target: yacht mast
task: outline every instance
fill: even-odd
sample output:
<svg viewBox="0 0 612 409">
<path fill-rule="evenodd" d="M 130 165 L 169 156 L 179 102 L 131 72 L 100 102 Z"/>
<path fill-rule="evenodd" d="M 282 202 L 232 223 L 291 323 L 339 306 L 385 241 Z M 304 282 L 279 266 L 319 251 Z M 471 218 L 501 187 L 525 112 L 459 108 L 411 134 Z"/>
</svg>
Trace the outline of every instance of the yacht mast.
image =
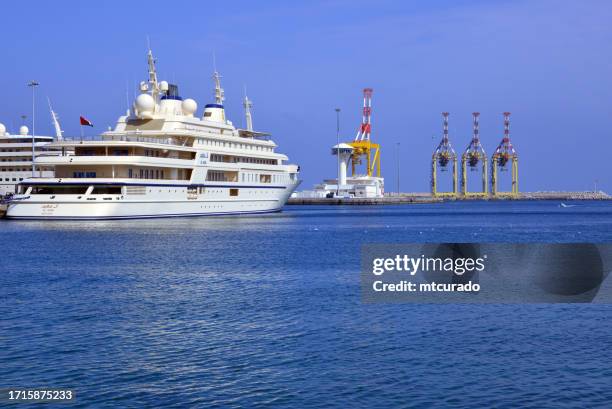
<svg viewBox="0 0 612 409">
<path fill-rule="evenodd" d="M 253 106 L 252 101 L 249 100 L 247 95 L 246 92 L 246 86 L 245 89 L 245 94 L 244 99 L 243 106 L 245 110 L 246 128 L 249 131 L 253 131 L 253 127 L 251 110 L 252 106 Z"/>
<path fill-rule="evenodd" d="M 213 79 L 215 83 L 215 88 L 214 92 L 215 98 L 215 103 L 221 105 L 223 105 L 224 99 L 224 91 L 221 87 L 220 81 L 221 75 L 216 71 L 216 67 L 215 70 L 213 74 Z"/>
<path fill-rule="evenodd" d="M 155 58 L 153 57 L 152 50 L 149 48 L 147 56 L 148 61 L 148 65 L 149 81 L 151 93 L 156 102 L 160 92 L 160 90 L 157 77 L 156 68 L 155 64 L 156 62 Z"/>
</svg>

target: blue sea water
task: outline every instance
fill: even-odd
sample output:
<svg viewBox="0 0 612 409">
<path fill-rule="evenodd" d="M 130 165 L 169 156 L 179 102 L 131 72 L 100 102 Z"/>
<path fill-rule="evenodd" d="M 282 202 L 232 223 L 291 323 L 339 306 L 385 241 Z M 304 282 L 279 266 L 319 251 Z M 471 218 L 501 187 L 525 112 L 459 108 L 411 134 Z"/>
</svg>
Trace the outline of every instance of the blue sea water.
<svg viewBox="0 0 612 409">
<path fill-rule="evenodd" d="M 577 407 L 610 407 L 612 400 L 612 306 L 588 304 L 500 305 L 366 305 L 360 300 L 360 246 L 364 243 L 451 242 L 608 242 L 612 241 L 612 204 L 608 202 L 573 202 L 577 206 L 563 209 L 558 202 L 479 202 L 367 207 L 288 206 L 281 214 L 252 216 L 93 222 L 0 222 L 0 388 L 73 387 L 78 398 L 70 407 L 289 407 L 293 408 L 362 407 Z"/>
</svg>

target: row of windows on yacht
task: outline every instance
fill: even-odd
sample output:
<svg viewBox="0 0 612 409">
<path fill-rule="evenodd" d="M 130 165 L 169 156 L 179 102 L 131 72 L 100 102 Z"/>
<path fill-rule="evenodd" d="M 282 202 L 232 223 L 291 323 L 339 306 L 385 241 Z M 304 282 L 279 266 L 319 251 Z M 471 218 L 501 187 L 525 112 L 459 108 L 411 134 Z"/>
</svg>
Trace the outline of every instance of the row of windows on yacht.
<svg viewBox="0 0 612 409">
<path fill-rule="evenodd" d="M 278 159 L 272 159 L 251 157 L 237 156 L 226 155 L 216 154 L 210 154 L 210 161 L 213 162 L 238 163 L 265 164 L 270 165 L 278 165 Z"/>
<path fill-rule="evenodd" d="M 17 153 L 30 152 L 32 151 L 31 145 L 30 145 L 26 147 L 16 148 L 0 148 L 0 152 L 10 153 L 13 152 Z M 39 151 L 55 151 L 55 149 L 51 149 L 47 147 L 43 147 L 37 146 L 36 149 L 37 153 Z"/>
<path fill-rule="evenodd" d="M 23 148 L 22 148 L 0 149 L 0 152 L 22 152 L 26 151 L 27 152 L 31 152 L 31 147 L 25 147 Z"/>
<path fill-rule="evenodd" d="M 135 170 L 130 168 L 128 171 L 128 178 L 147 179 L 164 179 L 164 169 L 141 169 Z M 97 172 L 93 171 L 74 171 L 73 174 L 73 178 L 97 178 Z"/>
<path fill-rule="evenodd" d="M 218 154 L 210 154 L 210 161 L 214 162 L 235 163 L 263 164 L 270 165 L 276 165 L 281 164 L 278 159 L 275 159 L 252 157 Z M 140 154 L 144 153 L 144 156 L 149 157 L 160 157 L 176 159 L 184 159 L 191 160 L 195 157 L 195 153 L 188 153 L 180 152 L 178 156 L 172 155 L 166 151 L 163 152 L 156 149 L 144 149 Z M 129 156 L 130 152 L 128 149 L 119 149 L 115 148 L 108 152 L 113 156 Z M 77 156 L 97 156 L 97 151 L 90 149 L 77 149 Z"/>
<path fill-rule="evenodd" d="M 287 181 L 290 175 L 286 174 L 273 174 L 249 172 L 240 172 L 240 182 L 257 183 L 281 183 Z M 238 173 L 230 171 L 208 170 L 206 177 L 206 181 L 227 182 L 238 182 Z"/>
<path fill-rule="evenodd" d="M 241 173 L 241 182 L 249 182 L 272 183 L 283 183 L 289 180 L 289 174 L 273 174 L 247 173 Z"/>
<path fill-rule="evenodd" d="M 240 182 L 247 182 L 272 183 L 281 183 L 286 181 L 290 178 L 288 174 L 268 174 L 249 172 L 242 172 L 240 175 Z M 165 179 L 165 174 L 163 169 L 133 169 L 129 168 L 127 176 L 131 179 Z M 225 182 L 237 182 L 238 172 L 232 171 L 208 170 L 206 177 L 206 181 Z M 72 178 L 96 178 L 98 174 L 94 171 L 75 171 Z"/>
<path fill-rule="evenodd" d="M 273 152 L 273 147 L 267 146 L 263 146 L 259 144 L 253 144 L 241 142 L 233 142 L 202 138 L 198 138 L 193 145 L 199 146 L 223 147 L 228 148 L 252 150 L 266 152 Z M 188 143 L 180 143 L 180 141 L 173 138 L 139 137 L 141 136 L 136 137 L 120 135 L 113 135 L 111 136 L 105 136 L 103 140 L 122 141 L 131 141 L 142 142 L 157 143 L 173 145 L 190 146 Z"/>
<path fill-rule="evenodd" d="M 266 146 L 262 146 L 258 144 L 252 144 L 237 142 L 232 142 L 216 140 L 206 139 L 198 139 L 198 145 L 200 146 L 223 147 L 227 148 L 240 149 L 252 150 L 264 152 L 273 152 L 273 147 Z"/>
</svg>

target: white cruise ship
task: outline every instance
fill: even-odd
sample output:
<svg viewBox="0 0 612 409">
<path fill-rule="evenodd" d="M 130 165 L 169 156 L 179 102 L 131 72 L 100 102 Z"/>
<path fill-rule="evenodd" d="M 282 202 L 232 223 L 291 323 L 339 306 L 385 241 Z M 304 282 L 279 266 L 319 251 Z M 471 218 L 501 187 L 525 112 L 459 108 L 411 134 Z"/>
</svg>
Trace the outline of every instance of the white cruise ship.
<svg viewBox="0 0 612 409">
<path fill-rule="evenodd" d="M 217 215 L 276 212 L 280 210 L 299 183 L 297 165 L 287 163 L 288 157 L 275 151 L 276 145 L 265 133 L 253 131 L 250 110 L 251 105 L 246 96 L 244 101 L 247 129 L 237 129 L 226 119 L 223 105 L 224 97 L 218 73 L 214 73 L 215 91 L 215 103 L 205 105 L 201 118 L 197 115 L 197 103 L 192 99 L 181 99 L 177 86 L 163 81 L 158 82 L 154 59 L 150 50 L 148 54 L 149 80 L 140 84 L 140 93 L 130 111 L 118 119 L 115 129 L 102 134 L 100 140 L 66 140 L 55 142 L 50 146 L 63 152 L 59 157 L 41 157 L 36 160 L 37 166 L 54 167 L 55 177 L 35 177 L 26 179 L 19 184 L 19 193 L 9 201 L 6 217 L 26 219 L 114 219 Z"/>
<path fill-rule="evenodd" d="M 48 145 L 55 139 L 50 136 L 35 136 L 29 135 L 29 130 L 27 126 L 21 126 L 17 135 L 11 134 L 6 131 L 6 127 L 0 123 L 0 197 L 9 194 L 15 193 L 17 185 L 26 178 L 32 177 L 32 139 L 34 138 L 35 149 L 34 150 L 36 157 L 45 156 L 56 156 L 61 154 L 61 150 L 56 150 Z M 54 177 L 53 167 L 48 166 L 39 166 L 35 171 L 35 176 L 45 178 Z"/>
</svg>

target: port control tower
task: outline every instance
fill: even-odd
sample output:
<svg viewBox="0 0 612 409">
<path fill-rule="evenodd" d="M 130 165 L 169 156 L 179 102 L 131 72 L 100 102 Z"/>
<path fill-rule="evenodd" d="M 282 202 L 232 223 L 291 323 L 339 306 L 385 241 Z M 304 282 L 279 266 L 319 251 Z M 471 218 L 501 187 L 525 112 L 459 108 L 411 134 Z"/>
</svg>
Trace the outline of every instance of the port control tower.
<svg viewBox="0 0 612 409">
<path fill-rule="evenodd" d="M 339 181 L 338 186 L 341 188 L 346 188 L 347 182 L 347 175 L 348 165 L 354 151 L 354 148 L 350 145 L 345 143 L 341 143 L 332 147 L 332 155 L 336 155 L 339 156 L 338 165 L 338 171 Z"/>
</svg>

